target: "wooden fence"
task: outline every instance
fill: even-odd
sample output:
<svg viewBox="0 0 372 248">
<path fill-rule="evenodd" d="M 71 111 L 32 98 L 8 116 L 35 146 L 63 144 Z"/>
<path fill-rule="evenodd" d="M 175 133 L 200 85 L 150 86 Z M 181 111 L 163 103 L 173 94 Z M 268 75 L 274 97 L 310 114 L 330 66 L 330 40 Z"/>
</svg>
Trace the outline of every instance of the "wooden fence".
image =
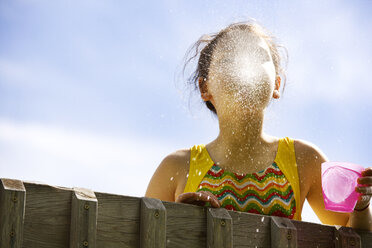
<svg viewBox="0 0 372 248">
<path fill-rule="evenodd" d="M 266 216 L 197 206 L 163 201 L 157 199 L 133 197 L 95 192 L 86 189 L 58 187 L 9 179 L 1 179 L 0 192 L 0 248 L 63 248 L 67 247 L 80 248 L 163 247 L 185 247 L 189 248 L 208 247 L 281 247 L 353 247 L 372 247 L 372 232 L 351 229 L 345 227 L 337 228 L 330 226 L 291 220 L 284 218 Z"/>
</svg>

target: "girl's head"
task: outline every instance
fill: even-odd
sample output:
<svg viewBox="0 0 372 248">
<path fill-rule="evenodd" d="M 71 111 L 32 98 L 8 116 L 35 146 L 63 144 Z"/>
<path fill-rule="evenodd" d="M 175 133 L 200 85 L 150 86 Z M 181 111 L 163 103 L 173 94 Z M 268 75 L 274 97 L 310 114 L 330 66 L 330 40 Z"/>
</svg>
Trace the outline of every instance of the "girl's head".
<svg viewBox="0 0 372 248">
<path fill-rule="evenodd" d="M 279 90 L 281 78 L 285 78 L 284 72 L 281 66 L 281 57 L 278 50 L 278 46 L 273 39 L 262 27 L 255 23 L 235 23 L 215 34 L 201 37 L 194 45 L 192 49 L 195 48 L 195 55 L 187 61 L 186 65 L 192 59 L 199 55 L 197 67 L 189 80 L 192 83 L 200 90 L 201 96 L 210 110 L 217 114 L 223 111 L 243 110 L 253 111 L 265 109 L 271 98 L 280 98 Z"/>
</svg>

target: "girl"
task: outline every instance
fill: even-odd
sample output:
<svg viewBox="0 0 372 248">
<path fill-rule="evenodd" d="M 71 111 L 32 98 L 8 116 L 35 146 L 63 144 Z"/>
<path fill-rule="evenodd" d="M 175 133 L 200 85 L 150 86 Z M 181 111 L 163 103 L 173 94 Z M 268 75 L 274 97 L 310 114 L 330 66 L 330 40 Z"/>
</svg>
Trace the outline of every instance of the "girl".
<svg viewBox="0 0 372 248">
<path fill-rule="evenodd" d="M 246 212 L 286 217 L 292 219 L 301 220 L 302 207 L 306 198 L 323 224 L 351 226 L 355 228 L 372 230 L 372 215 L 369 203 L 372 192 L 372 167 L 365 170 L 358 182 L 364 186 L 355 189 L 362 194 L 352 214 L 325 211 L 321 186 L 321 163 L 327 161 L 325 155 L 314 145 L 304 141 L 270 136 L 263 132 L 263 124 L 265 109 L 272 98 L 276 99 L 280 98 L 280 87 L 283 83 L 284 73 L 281 67 L 281 57 L 278 51 L 278 47 L 271 36 L 257 23 L 235 23 L 213 35 L 201 38 L 194 46 L 198 54 L 199 46 L 206 44 L 200 52 L 197 68 L 191 79 L 200 92 L 201 97 L 207 107 L 217 115 L 220 132 L 216 139 L 205 145 L 196 145 L 191 148 L 177 151 L 167 156 L 161 163 L 154 174 L 147 188 L 146 197 L 157 198 L 161 200 L 211 206 Z"/>
</svg>

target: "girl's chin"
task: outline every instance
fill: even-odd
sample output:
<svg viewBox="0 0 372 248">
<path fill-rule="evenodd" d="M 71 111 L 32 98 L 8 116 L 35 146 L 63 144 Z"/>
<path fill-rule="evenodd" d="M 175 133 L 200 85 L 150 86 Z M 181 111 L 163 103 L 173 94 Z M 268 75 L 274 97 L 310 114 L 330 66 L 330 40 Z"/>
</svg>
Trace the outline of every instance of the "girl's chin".
<svg viewBox="0 0 372 248">
<path fill-rule="evenodd" d="M 219 108 L 218 113 L 225 113 L 229 115 L 233 114 L 250 114 L 261 113 L 265 110 L 266 106 L 265 104 L 257 104 L 238 102 L 240 103 L 232 104 L 226 104 Z"/>
<path fill-rule="evenodd" d="M 226 95 L 225 100 L 221 101 L 222 103 L 220 107 L 226 109 L 234 110 L 247 111 L 260 111 L 264 110 L 267 106 L 270 100 L 270 98 L 266 95 L 244 95 L 236 94 L 232 96 L 227 96 Z"/>
</svg>

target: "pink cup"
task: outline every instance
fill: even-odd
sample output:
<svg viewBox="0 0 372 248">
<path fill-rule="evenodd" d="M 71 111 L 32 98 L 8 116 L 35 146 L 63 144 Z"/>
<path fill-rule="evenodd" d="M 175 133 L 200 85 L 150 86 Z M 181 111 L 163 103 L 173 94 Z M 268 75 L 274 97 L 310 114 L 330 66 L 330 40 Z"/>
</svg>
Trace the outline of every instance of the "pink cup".
<svg viewBox="0 0 372 248">
<path fill-rule="evenodd" d="M 361 194 L 355 191 L 355 187 L 358 186 L 357 179 L 361 177 L 361 173 L 364 169 L 364 167 L 360 165 L 344 162 L 323 162 L 322 165 L 322 188 L 324 201 L 325 205 L 325 209 L 338 212 L 353 212 L 355 206 L 359 196 Z"/>
</svg>

